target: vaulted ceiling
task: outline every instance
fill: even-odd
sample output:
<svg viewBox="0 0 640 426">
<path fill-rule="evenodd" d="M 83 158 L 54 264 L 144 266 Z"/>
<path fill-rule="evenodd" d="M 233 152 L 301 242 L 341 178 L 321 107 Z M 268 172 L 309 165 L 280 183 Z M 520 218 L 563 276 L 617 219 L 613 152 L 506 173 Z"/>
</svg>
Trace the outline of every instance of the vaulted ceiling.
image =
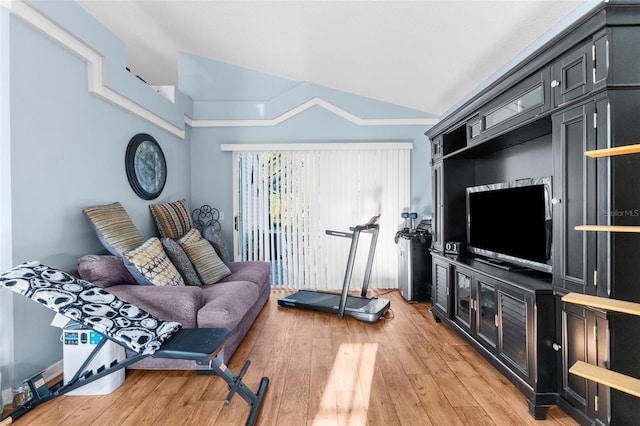
<svg viewBox="0 0 640 426">
<path fill-rule="evenodd" d="M 151 85 L 178 85 L 178 55 L 184 52 L 292 80 L 308 82 L 438 115 L 443 113 L 569 15 L 586 6 L 584 0 L 420 1 L 330 1 L 260 1 L 170 0 L 160 1 L 126 0 L 122 1 L 78 0 L 79 4 L 124 42 L 128 67 Z"/>
</svg>

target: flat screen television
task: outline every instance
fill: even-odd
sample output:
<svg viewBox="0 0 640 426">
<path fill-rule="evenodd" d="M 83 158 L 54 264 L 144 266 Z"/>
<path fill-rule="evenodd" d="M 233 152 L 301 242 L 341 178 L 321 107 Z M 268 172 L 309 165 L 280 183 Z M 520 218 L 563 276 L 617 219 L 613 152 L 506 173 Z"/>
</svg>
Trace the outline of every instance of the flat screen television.
<svg viewBox="0 0 640 426">
<path fill-rule="evenodd" d="M 509 182 L 490 184 L 466 188 L 467 240 L 467 251 L 482 256 L 481 260 L 487 260 L 507 269 L 512 265 L 551 273 L 552 218 L 551 214 L 552 184 L 551 177 L 523 179 Z"/>
</svg>

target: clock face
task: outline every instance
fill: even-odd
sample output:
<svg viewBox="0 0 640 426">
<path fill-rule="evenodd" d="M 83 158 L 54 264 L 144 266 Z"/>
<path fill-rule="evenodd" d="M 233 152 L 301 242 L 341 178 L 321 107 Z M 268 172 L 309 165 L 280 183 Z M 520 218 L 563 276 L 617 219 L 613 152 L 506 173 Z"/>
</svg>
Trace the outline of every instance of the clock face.
<svg viewBox="0 0 640 426">
<path fill-rule="evenodd" d="M 165 184 L 167 175 L 165 158 L 159 145 L 155 139 L 149 135 L 145 134 L 138 134 L 132 138 L 128 145 L 125 160 L 125 165 L 129 181 L 136 194 L 142 198 L 148 200 L 157 198 L 162 191 Z"/>
</svg>

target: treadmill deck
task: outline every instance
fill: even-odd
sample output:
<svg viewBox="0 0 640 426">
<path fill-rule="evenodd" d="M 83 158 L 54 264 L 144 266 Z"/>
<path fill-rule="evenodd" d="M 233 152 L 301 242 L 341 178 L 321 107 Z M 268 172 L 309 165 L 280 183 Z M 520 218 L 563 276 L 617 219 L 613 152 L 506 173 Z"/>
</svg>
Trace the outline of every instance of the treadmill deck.
<svg viewBox="0 0 640 426">
<path fill-rule="evenodd" d="M 300 290 L 300 291 L 278 299 L 278 304 L 281 306 L 302 308 L 330 313 L 338 314 L 341 294 L 321 291 L 307 290 Z M 344 315 L 353 317 L 359 320 L 372 323 L 375 322 L 387 312 L 390 306 L 390 301 L 387 299 L 374 297 L 370 298 L 352 295 L 348 295 L 346 303 Z"/>
</svg>

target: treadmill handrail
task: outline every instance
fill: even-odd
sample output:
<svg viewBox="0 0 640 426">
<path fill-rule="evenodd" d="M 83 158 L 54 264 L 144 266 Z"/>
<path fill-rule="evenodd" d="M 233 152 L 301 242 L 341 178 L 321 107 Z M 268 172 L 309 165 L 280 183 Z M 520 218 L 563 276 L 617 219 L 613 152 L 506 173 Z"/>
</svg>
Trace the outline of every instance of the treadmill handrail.
<svg viewBox="0 0 640 426">
<path fill-rule="evenodd" d="M 357 225 L 349 228 L 352 233 L 349 233 L 342 231 L 326 230 L 325 232 L 327 235 L 343 237 L 352 238 L 355 232 L 360 232 L 371 233 L 380 228 L 376 221 L 380 218 L 381 214 L 377 214 L 379 215 L 374 216 L 366 223 L 361 225 Z"/>
<path fill-rule="evenodd" d="M 341 231 L 326 230 L 325 233 L 328 235 L 341 237 L 352 238 L 353 234 L 354 233 L 349 233 Z"/>
</svg>

